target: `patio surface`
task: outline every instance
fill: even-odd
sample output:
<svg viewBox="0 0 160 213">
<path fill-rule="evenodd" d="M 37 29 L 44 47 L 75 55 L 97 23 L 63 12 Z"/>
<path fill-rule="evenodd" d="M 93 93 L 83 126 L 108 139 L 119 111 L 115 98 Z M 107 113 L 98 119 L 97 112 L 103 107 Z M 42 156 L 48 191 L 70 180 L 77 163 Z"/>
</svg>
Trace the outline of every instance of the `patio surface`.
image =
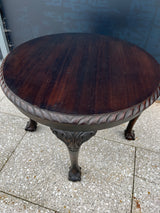
<svg viewBox="0 0 160 213">
<path fill-rule="evenodd" d="M 160 213 L 160 103 L 155 103 L 141 115 L 135 126 L 136 140 L 132 141 L 125 140 L 123 134 L 126 124 L 121 125 L 113 128 L 100 131 L 91 139 L 82 145 L 79 158 L 79 163 L 82 168 L 82 181 L 74 183 L 67 180 L 68 168 L 70 164 L 68 152 L 66 146 L 52 134 L 49 128 L 40 124 L 36 132 L 31 133 L 25 132 L 24 128 L 28 119 L 16 109 L 12 103 L 11 104 L 0 89 L 0 213 L 15 213 L 19 212 L 26 213 L 52 213 L 56 212 L 65 213 Z"/>
</svg>

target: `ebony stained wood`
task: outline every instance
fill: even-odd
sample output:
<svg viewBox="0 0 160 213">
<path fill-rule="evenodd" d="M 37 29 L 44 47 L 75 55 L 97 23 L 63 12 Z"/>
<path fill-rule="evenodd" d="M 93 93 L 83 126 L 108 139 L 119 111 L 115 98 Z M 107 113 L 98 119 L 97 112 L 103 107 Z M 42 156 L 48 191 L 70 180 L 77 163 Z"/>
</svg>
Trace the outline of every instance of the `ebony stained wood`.
<svg viewBox="0 0 160 213">
<path fill-rule="evenodd" d="M 150 55 L 134 45 L 125 42 L 100 35 L 86 34 L 58 34 L 35 39 L 23 44 L 10 53 L 4 65 L 3 71 L 4 79 L 7 85 L 17 96 L 26 101 L 43 109 L 70 114 L 98 114 L 112 112 L 128 108 L 143 101 L 155 91 L 160 81 L 160 73 L 158 63 Z"/>
</svg>

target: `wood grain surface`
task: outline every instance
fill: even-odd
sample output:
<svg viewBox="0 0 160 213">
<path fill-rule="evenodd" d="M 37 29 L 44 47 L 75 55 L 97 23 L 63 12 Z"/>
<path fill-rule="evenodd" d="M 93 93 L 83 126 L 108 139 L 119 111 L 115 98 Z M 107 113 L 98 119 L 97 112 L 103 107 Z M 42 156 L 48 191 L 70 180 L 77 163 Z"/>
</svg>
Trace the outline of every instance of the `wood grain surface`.
<svg viewBox="0 0 160 213">
<path fill-rule="evenodd" d="M 59 34 L 42 37 L 32 40 L 21 45 L 12 51 L 8 56 L 3 67 L 3 71 L 4 81 L 11 91 L 25 101 L 37 107 L 51 111 L 76 115 L 87 115 L 108 113 L 125 109 L 140 103 L 152 95 L 159 85 L 160 79 L 160 71 L 158 63 L 150 55 L 134 45 L 125 42 L 120 40 L 100 35 L 92 34 Z"/>
</svg>

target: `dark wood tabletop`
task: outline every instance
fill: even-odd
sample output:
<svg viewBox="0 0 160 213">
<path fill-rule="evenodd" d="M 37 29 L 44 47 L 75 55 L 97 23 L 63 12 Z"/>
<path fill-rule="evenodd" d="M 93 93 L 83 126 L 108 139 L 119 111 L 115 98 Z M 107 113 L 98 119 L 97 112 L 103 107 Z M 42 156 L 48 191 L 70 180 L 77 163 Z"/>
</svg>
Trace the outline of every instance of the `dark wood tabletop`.
<svg viewBox="0 0 160 213">
<path fill-rule="evenodd" d="M 50 113 L 55 112 L 65 115 L 77 116 L 86 115 L 90 116 L 95 115 L 107 114 L 117 112 L 123 112 L 127 109 L 132 108 L 143 103 L 145 108 L 151 104 L 152 100 L 157 98 L 159 94 L 160 72 L 159 65 L 154 58 L 143 50 L 132 44 L 116 39 L 101 35 L 93 34 L 74 34 L 63 34 L 51 35 L 38 38 L 25 43 L 14 49 L 7 57 L 3 65 L 2 71 L 5 84 L 14 95 L 32 106 Z M 126 115 L 118 115 L 122 117 Z"/>
</svg>

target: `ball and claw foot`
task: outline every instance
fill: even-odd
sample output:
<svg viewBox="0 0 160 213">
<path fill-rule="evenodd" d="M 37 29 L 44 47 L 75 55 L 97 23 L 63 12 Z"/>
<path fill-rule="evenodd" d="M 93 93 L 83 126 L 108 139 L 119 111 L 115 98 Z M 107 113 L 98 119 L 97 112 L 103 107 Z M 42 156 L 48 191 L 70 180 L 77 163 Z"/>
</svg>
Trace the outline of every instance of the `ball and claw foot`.
<svg viewBox="0 0 160 213">
<path fill-rule="evenodd" d="M 68 180 L 74 182 L 81 181 L 81 167 L 77 167 L 73 168 L 70 167 L 69 173 L 68 176 Z"/>
<path fill-rule="evenodd" d="M 125 132 L 125 138 L 128 140 L 135 140 L 135 134 L 134 130 L 131 130 L 129 133 L 126 129 Z"/>
<path fill-rule="evenodd" d="M 30 131 L 31 132 L 36 131 L 37 127 L 37 122 L 35 122 L 35 121 L 30 119 L 27 123 L 25 129 L 26 131 Z"/>
</svg>

